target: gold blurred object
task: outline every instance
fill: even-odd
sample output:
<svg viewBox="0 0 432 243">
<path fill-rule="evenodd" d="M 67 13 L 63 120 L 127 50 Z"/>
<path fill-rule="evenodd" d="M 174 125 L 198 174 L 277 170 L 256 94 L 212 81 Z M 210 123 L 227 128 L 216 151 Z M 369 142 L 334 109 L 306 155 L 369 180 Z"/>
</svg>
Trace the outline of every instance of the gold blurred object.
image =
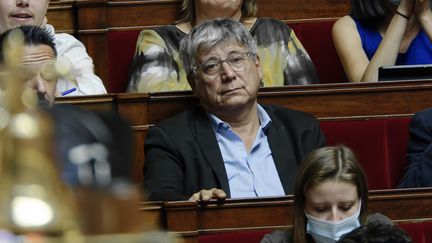
<svg viewBox="0 0 432 243">
<path fill-rule="evenodd" d="M 19 68 L 18 61 L 23 44 L 22 33 L 16 30 L 6 44 L 5 64 L 0 70 L 0 87 L 4 88 L 0 108 L 0 228 L 8 230 L 16 234 L 26 234 L 36 232 L 45 235 L 72 236 L 75 240 L 69 242 L 79 242 L 79 233 L 72 206 L 72 199 L 70 194 L 60 178 L 58 169 L 55 163 L 53 152 L 53 125 L 49 116 L 37 108 L 37 98 L 35 93 L 26 83 L 32 79 L 32 73 Z"/>
</svg>

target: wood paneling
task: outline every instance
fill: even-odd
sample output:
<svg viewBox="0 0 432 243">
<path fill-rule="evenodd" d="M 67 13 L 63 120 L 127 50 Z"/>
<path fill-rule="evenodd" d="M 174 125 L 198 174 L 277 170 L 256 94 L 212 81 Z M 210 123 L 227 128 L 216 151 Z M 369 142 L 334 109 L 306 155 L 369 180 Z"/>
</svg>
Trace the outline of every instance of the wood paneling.
<svg viewBox="0 0 432 243">
<path fill-rule="evenodd" d="M 349 1 L 331 0 L 288 0 L 258 0 L 258 16 L 267 16 L 283 20 L 303 19 L 316 18 L 321 18 L 338 17 L 346 15 L 349 11 Z"/>
<path fill-rule="evenodd" d="M 370 83 L 327 84 L 303 86 L 289 86 L 270 88 L 262 88 L 258 95 L 259 103 L 276 104 L 288 108 L 299 110 L 310 113 L 321 120 L 368 117 L 382 117 L 398 115 L 411 115 L 416 112 L 427 108 L 432 107 L 432 81 L 417 81 Z M 72 103 L 92 110 L 105 109 L 118 110 L 121 115 L 135 126 L 150 125 L 172 116 L 198 102 L 191 92 L 181 91 L 179 92 L 149 93 L 128 93 L 75 97 L 60 97 L 56 99 L 56 103 Z"/>
<path fill-rule="evenodd" d="M 58 33 L 68 33 L 72 34 L 76 33 L 77 29 L 76 24 L 76 18 L 74 8 L 74 0 L 64 0 L 58 1 L 52 0 L 48 9 L 47 14 L 48 23 L 53 25 Z"/>
<path fill-rule="evenodd" d="M 287 197 L 269 198 L 239 199 L 229 199 L 221 202 L 213 201 L 207 203 L 185 202 L 169 202 L 159 203 L 162 218 L 158 221 L 164 223 L 159 226 L 173 232 L 178 233 L 184 237 L 187 242 L 197 242 L 198 235 L 268 229 L 272 230 L 292 227 L 293 217 L 293 196 L 285 196 Z M 432 188 L 423 188 L 419 189 L 406 189 L 375 191 L 369 192 L 369 213 L 379 212 L 385 215 L 397 223 L 406 223 L 428 221 L 432 221 Z M 157 204 L 156 202 L 150 205 L 154 208 Z M 143 205 L 142 209 L 145 210 L 147 206 Z"/>
</svg>

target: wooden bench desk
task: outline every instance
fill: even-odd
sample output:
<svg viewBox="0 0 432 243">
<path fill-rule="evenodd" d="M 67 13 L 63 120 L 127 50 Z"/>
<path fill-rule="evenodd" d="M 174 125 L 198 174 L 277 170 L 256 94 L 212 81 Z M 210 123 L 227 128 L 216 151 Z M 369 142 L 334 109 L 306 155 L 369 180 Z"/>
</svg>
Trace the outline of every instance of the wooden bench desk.
<svg viewBox="0 0 432 243">
<path fill-rule="evenodd" d="M 204 204 L 183 201 L 179 202 L 158 202 L 151 203 L 148 207 L 148 203 L 142 203 L 142 211 L 152 211 L 156 217 L 153 217 L 152 222 L 161 222 L 161 227 L 171 232 L 176 232 L 185 238 L 187 242 L 197 242 L 197 237 L 201 235 L 216 234 L 232 232 L 261 230 L 265 229 L 270 230 L 283 229 L 292 227 L 293 217 L 293 196 L 285 196 L 287 197 L 267 198 L 239 199 L 228 199 L 221 203 L 216 201 L 212 201 Z M 379 212 L 385 215 L 397 223 L 404 223 L 428 221 L 432 221 L 432 188 L 420 188 L 418 189 L 403 189 L 375 191 L 370 191 L 369 196 L 369 213 Z M 159 219 L 153 220 L 158 217 Z"/>
<path fill-rule="evenodd" d="M 388 82 L 376 83 L 359 83 L 325 84 L 302 86 L 289 86 L 266 88 L 262 88 L 258 95 L 259 102 L 269 104 L 276 104 L 287 108 L 304 111 L 313 115 L 322 120 L 351 118 L 356 117 L 381 117 L 403 115 L 411 115 L 416 112 L 427 108 L 432 107 L 432 80 L 427 81 Z M 95 110 L 105 110 L 109 109 L 116 110 L 134 126 L 142 126 L 151 125 L 176 114 L 198 102 L 190 91 L 180 91 L 178 92 L 148 93 L 126 93 L 79 97 L 61 97 L 56 99 L 56 103 L 69 103 L 76 104 L 84 108 Z"/>
</svg>

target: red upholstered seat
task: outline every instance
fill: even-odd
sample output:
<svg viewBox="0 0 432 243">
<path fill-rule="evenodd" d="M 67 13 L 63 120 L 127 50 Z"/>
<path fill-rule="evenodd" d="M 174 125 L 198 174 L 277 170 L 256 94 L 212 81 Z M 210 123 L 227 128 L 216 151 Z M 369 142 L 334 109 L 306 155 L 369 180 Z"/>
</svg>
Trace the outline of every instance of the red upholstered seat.
<svg viewBox="0 0 432 243">
<path fill-rule="evenodd" d="M 407 146 L 409 138 L 409 124 L 411 119 L 407 118 L 403 119 L 393 119 L 387 123 L 388 148 L 389 155 L 388 159 L 389 165 L 389 176 L 390 186 L 394 188 L 398 185 L 403 176 L 408 162 L 406 158 Z"/>
<path fill-rule="evenodd" d="M 125 92 L 127 84 L 128 73 L 129 67 L 133 57 L 137 40 L 140 30 L 130 30 L 128 31 L 109 31 L 107 35 L 108 47 L 108 65 L 109 85 L 107 88 L 108 92 L 113 93 L 118 93 Z"/>
<path fill-rule="evenodd" d="M 410 117 L 404 117 L 402 118 L 393 118 L 364 120 L 321 121 L 321 127 L 327 139 L 328 145 L 336 145 L 343 144 L 353 149 L 357 156 L 368 178 L 369 189 L 373 190 L 378 189 L 385 189 L 396 188 L 403 175 L 406 164 L 405 155 L 408 138 L 408 128 Z"/>
<path fill-rule="evenodd" d="M 413 243 L 428 243 L 432 242 L 432 222 L 417 222 L 413 223 L 399 224 L 398 226 L 405 230 L 411 237 L 413 241 Z"/>
<path fill-rule="evenodd" d="M 198 238 L 198 242 L 203 243 L 256 243 L 254 242 L 259 243 L 264 236 L 266 234 L 271 232 L 273 230 L 261 230 L 257 231 L 247 231 L 228 233 L 214 234 L 204 235 L 200 235 Z"/>
<path fill-rule="evenodd" d="M 318 22 L 309 22 L 290 24 L 289 25 L 295 32 L 298 38 L 309 54 L 313 63 L 315 64 L 321 83 L 340 83 L 347 82 L 347 78 L 344 71 L 338 55 L 335 49 L 332 36 L 332 27 L 335 21 L 320 21 Z"/>
</svg>

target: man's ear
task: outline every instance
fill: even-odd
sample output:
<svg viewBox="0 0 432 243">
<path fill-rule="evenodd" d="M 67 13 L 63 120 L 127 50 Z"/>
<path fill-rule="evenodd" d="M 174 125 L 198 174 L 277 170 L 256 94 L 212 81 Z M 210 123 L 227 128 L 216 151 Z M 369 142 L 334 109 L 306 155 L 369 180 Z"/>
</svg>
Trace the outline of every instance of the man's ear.
<svg viewBox="0 0 432 243">
<path fill-rule="evenodd" d="M 187 79 L 190 86 L 193 92 L 195 93 L 196 87 L 195 80 L 196 78 L 194 74 L 192 73 L 194 72 L 189 72 L 187 75 Z"/>
<path fill-rule="evenodd" d="M 257 53 L 255 60 L 255 65 L 258 71 L 260 81 L 261 80 L 263 80 L 263 75 L 262 68 L 261 68 L 259 55 Z"/>
</svg>

